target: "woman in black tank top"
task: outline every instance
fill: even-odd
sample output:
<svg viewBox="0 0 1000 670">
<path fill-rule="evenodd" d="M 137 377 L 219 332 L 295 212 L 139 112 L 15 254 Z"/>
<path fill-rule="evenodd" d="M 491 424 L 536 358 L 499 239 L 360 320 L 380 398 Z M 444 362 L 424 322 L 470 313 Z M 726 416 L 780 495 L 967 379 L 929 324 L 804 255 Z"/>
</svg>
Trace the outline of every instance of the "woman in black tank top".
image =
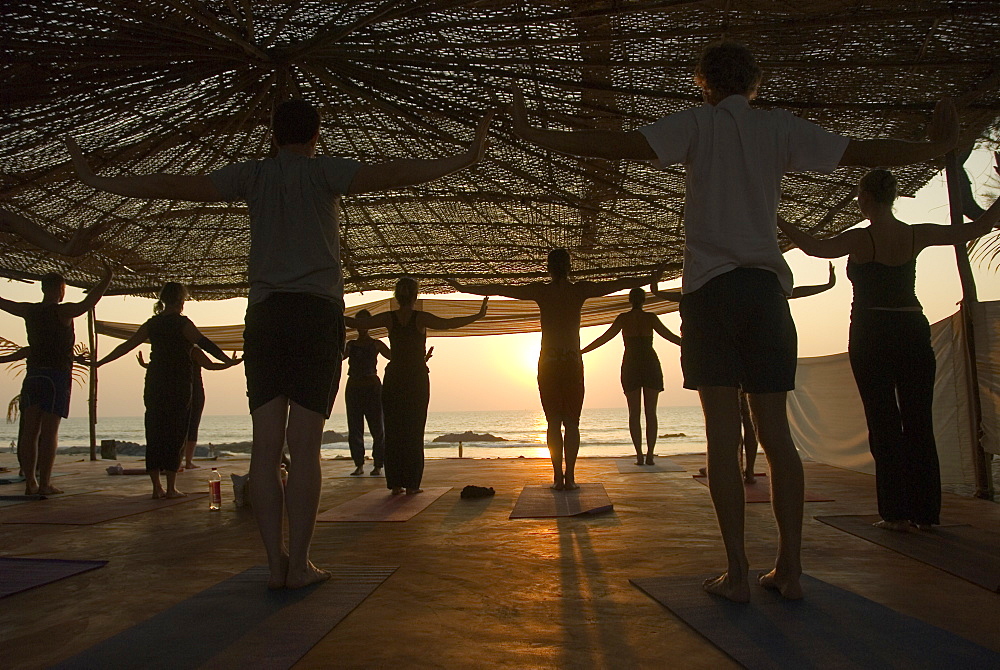
<svg viewBox="0 0 1000 670">
<path fill-rule="evenodd" d="M 380 313 L 366 319 L 345 319 L 346 326 L 367 330 L 382 327 L 389 329 L 391 357 L 386 367 L 382 388 L 382 400 L 385 434 L 385 472 L 387 488 L 395 495 L 402 493 L 412 494 L 419 493 L 424 463 L 424 436 L 429 398 L 429 372 L 425 362 L 425 348 L 426 329 L 445 330 L 459 328 L 474 322 L 486 314 L 488 298 L 484 298 L 480 311 L 470 316 L 445 318 L 415 309 L 418 293 L 418 283 L 414 278 L 404 277 L 396 282 L 395 296 L 400 309 Z"/>
<path fill-rule="evenodd" d="M 779 227 L 806 254 L 826 258 L 849 255 L 847 273 L 854 287 L 849 344 L 851 366 L 865 410 L 871 452 L 875 461 L 878 504 L 881 521 L 874 525 L 890 530 L 907 531 L 912 525 L 924 530 L 940 522 L 940 476 L 932 419 L 933 389 L 936 367 L 929 326 L 914 290 L 917 254 L 928 246 L 961 244 L 986 234 L 1000 221 L 1000 200 L 973 223 L 961 226 L 925 224 L 909 225 L 895 218 L 892 208 L 896 197 L 896 180 L 890 171 L 879 169 L 868 172 L 859 185 L 858 203 L 863 215 L 871 221 L 868 227 L 848 230 L 831 238 L 818 240 L 779 218 Z"/>
</svg>

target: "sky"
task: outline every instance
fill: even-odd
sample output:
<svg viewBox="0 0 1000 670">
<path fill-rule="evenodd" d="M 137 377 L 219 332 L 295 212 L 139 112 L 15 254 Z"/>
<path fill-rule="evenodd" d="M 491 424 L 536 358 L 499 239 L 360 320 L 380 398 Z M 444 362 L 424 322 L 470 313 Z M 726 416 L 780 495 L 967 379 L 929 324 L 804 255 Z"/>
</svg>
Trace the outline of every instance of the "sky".
<svg viewBox="0 0 1000 670">
<path fill-rule="evenodd" d="M 428 339 L 435 349 L 431 362 L 431 390 L 430 411 L 535 410 L 540 408 L 535 377 L 540 334 L 530 334 Z M 820 295 L 791 301 L 791 309 L 799 332 L 799 357 L 821 356 L 846 351 L 852 288 L 845 274 L 845 258 L 833 261 L 838 276 L 835 288 Z M 953 314 L 962 295 L 952 247 L 926 249 L 918 259 L 917 294 L 931 323 Z M 132 354 L 100 368 L 98 410 L 101 417 L 142 416 L 143 371 Z M 623 346 L 621 336 L 585 356 L 586 387 L 585 408 L 626 407 L 618 378 Z M 206 415 L 247 414 L 242 365 L 227 371 L 205 371 Z M 913 198 L 900 199 L 895 207 L 898 218 L 910 222 L 948 223 L 948 206 L 943 176 L 936 177 Z M 683 389 L 676 346 L 658 337 L 655 346 L 663 368 L 665 389 L 660 398 L 660 405 L 698 405 L 697 394 Z M 199 326 L 242 324 L 246 306 L 245 298 L 221 301 L 187 302 L 184 312 Z M 98 319 L 140 323 L 152 315 L 153 300 L 119 296 L 103 298 L 97 308 Z M 827 261 L 808 257 L 794 249 L 785 254 L 798 285 L 824 283 L 827 278 Z M 980 300 L 1000 300 L 1000 278 L 996 271 L 973 262 Z M 982 193 L 992 174 L 989 152 L 977 152 L 967 165 L 976 193 Z M 0 295 L 14 301 L 38 301 L 41 295 L 38 285 L 0 279 Z M 0 399 L 4 404 L 20 392 L 21 376 L 14 370 L 0 365 Z M 25 338 L 23 321 L 0 311 L 0 336 L 24 345 Z M 87 387 L 75 386 L 70 416 L 86 416 Z M 348 314 L 352 306 L 388 296 L 381 291 L 347 295 Z M 605 331 L 605 326 L 582 329 L 581 342 L 584 346 Z M 106 354 L 121 341 L 100 335 L 97 348 L 100 355 Z M 663 323 L 676 333 L 681 329 L 677 313 L 662 316 Z M 86 317 L 76 319 L 77 341 L 86 342 Z M 78 302 L 84 293 L 70 287 L 65 300 Z M 344 414 L 342 386 L 333 410 L 337 414 Z M 460 293 L 436 297 L 477 298 Z M 679 279 L 663 285 L 668 288 L 679 287 Z M 148 355 L 148 344 L 139 349 Z M 380 358 L 380 374 L 385 362 Z"/>
</svg>

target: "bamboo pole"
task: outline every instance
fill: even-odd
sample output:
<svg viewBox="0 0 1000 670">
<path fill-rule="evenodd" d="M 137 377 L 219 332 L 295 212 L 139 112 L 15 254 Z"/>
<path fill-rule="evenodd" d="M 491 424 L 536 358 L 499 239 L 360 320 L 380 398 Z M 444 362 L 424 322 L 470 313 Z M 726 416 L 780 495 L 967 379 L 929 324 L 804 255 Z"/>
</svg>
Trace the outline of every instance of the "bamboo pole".
<svg viewBox="0 0 1000 670">
<path fill-rule="evenodd" d="M 961 308 L 964 336 L 964 348 L 968 374 L 969 416 L 972 438 L 972 458 L 974 470 L 975 488 L 974 496 L 978 498 L 993 499 L 993 482 L 982 441 L 982 410 L 976 362 L 975 336 L 973 318 L 973 307 L 978 304 L 977 290 L 965 244 L 956 244 L 955 248 L 956 258 L 963 294 Z M 961 171 L 965 169 L 959 162 L 956 152 L 951 150 L 946 156 L 946 173 L 949 198 L 951 225 L 964 225 Z"/>
<path fill-rule="evenodd" d="M 89 417 L 90 457 L 91 462 L 97 460 L 97 446 L 96 435 L 97 413 L 97 345 L 96 322 L 95 309 L 91 308 L 88 312 L 88 335 L 90 354 L 89 397 L 88 403 Z"/>
</svg>

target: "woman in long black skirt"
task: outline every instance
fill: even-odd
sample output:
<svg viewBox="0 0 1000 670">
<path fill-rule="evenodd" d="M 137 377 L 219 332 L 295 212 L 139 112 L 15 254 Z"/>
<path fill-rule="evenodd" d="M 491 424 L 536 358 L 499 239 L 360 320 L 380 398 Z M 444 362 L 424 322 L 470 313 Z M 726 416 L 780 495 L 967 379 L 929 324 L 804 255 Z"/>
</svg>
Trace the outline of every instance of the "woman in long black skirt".
<svg viewBox="0 0 1000 670">
<path fill-rule="evenodd" d="M 176 487 L 176 475 L 181 463 L 181 452 L 187 436 L 192 397 L 192 348 L 195 344 L 221 361 L 232 364 L 239 361 L 231 358 L 204 336 L 182 312 L 188 294 L 183 284 L 168 282 L 162 289 L 154 310 L 154 316 L 141 325 L 135 334 L 98 362 L 98 366 L 120 358 L 148 339 L 151 346 L 150 360 L 146 372 L 144 393 L 146 445 L 146 467 L 153 486 L 152 498 L 173 498 L 185 496 Z M 160 479 L 161 470 L 166 473 L 167 489 L 163 489 Z"/>
<path fill-rule="evenodd" d="M 382 399 L 385 434 L 385 474 L 387 487 L 396 495 L 405 492 L 409 494 L 419 493 L 424 463 L 424 435 L 430 391 L 425 348 L 426 330 L 446 330 L 459 328 L 474 322 L 486 314 L 488 298 L 484 298 L 480 311 L 470 316 L 445 318 L 415 309 L 418 292 L 418 283 L 414 278 L 404 277 L 396 282 L 395 295 L 399 308 L 388 312 L 383 312 L 366 319 L 346 319 L 347 325 L 363 329 L 388 328 L 392 355 L 385 369 L 382 391 Z"/>
<path fill-rule="evenodd" d="M 865 412 L 871 451 L 875 462 L 878 509 L 882 520 L 874 525 L 892 531 L 907 531 L 913 526 L 925 530 L 938 523 L 941 504 L 940 474 L 932 421 L 933 391 L 936 363 L 931 343 L 929 326 L 915 292 L 916 257 L 928 246 L 961 244 L 988 233 L 1000 220 L 1000 199 L 974 222 L 966 225 L 909 225 L 893 216 L 893 206 L 897 193 L 895 176 L 884 168 L 870 171 L 859 184 L 858 206 L 871 225 L 849 230 L 830 238 L 816 239 L 779 217 L 779 227 L 806 254 L 827 258 L 849 255 L 847 274 L 854 288 L 848 353 Z"/>
</svg>

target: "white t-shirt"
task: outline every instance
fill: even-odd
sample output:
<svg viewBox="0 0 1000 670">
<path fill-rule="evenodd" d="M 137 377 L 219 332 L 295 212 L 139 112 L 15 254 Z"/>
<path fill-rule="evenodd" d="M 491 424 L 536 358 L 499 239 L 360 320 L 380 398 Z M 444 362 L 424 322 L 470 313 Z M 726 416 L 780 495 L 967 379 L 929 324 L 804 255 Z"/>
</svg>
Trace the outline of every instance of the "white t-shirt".
<svg viewBox="0 0 1000 670">
<path fill-rule="evenodd" d="M 850 139 L 830 132 L 785 110 L 765 111 L 751 108 L 746 96 L 732 95 L 713 106 L 708 104 L 673 114 L 639 129 L 659 158 L 654 164 L 661 169 L 670 164 L 683 163 L 686 167 L 686 191 L 684 215 L 685 245 L 682 292 L 691 293 L 713 278 L 738 267 L 764 268 L 776 273 L 787 295 L 792 291 L 792 276 L 778 246 L 776 219 L 781 190 L 781 178 L 785 172 L 811 171 L 829 173 L 836 169 Z"/>
<path fill-rule="evenodd" d="M 249 207 L 250 229 L 250 250 L 248 262 L 249 303 L 254 304 L 277 292 L 306 293 L 329 299 L 343 307 L 343 282 L 340 259 L 339 199 L 347 191 L 361 163 L 353 160 L 325 156 L 311 157 L 280 150 L 275 158 L 232 164 L 208 174 L 224 201 L 246 201 Z"/>
</svg>

